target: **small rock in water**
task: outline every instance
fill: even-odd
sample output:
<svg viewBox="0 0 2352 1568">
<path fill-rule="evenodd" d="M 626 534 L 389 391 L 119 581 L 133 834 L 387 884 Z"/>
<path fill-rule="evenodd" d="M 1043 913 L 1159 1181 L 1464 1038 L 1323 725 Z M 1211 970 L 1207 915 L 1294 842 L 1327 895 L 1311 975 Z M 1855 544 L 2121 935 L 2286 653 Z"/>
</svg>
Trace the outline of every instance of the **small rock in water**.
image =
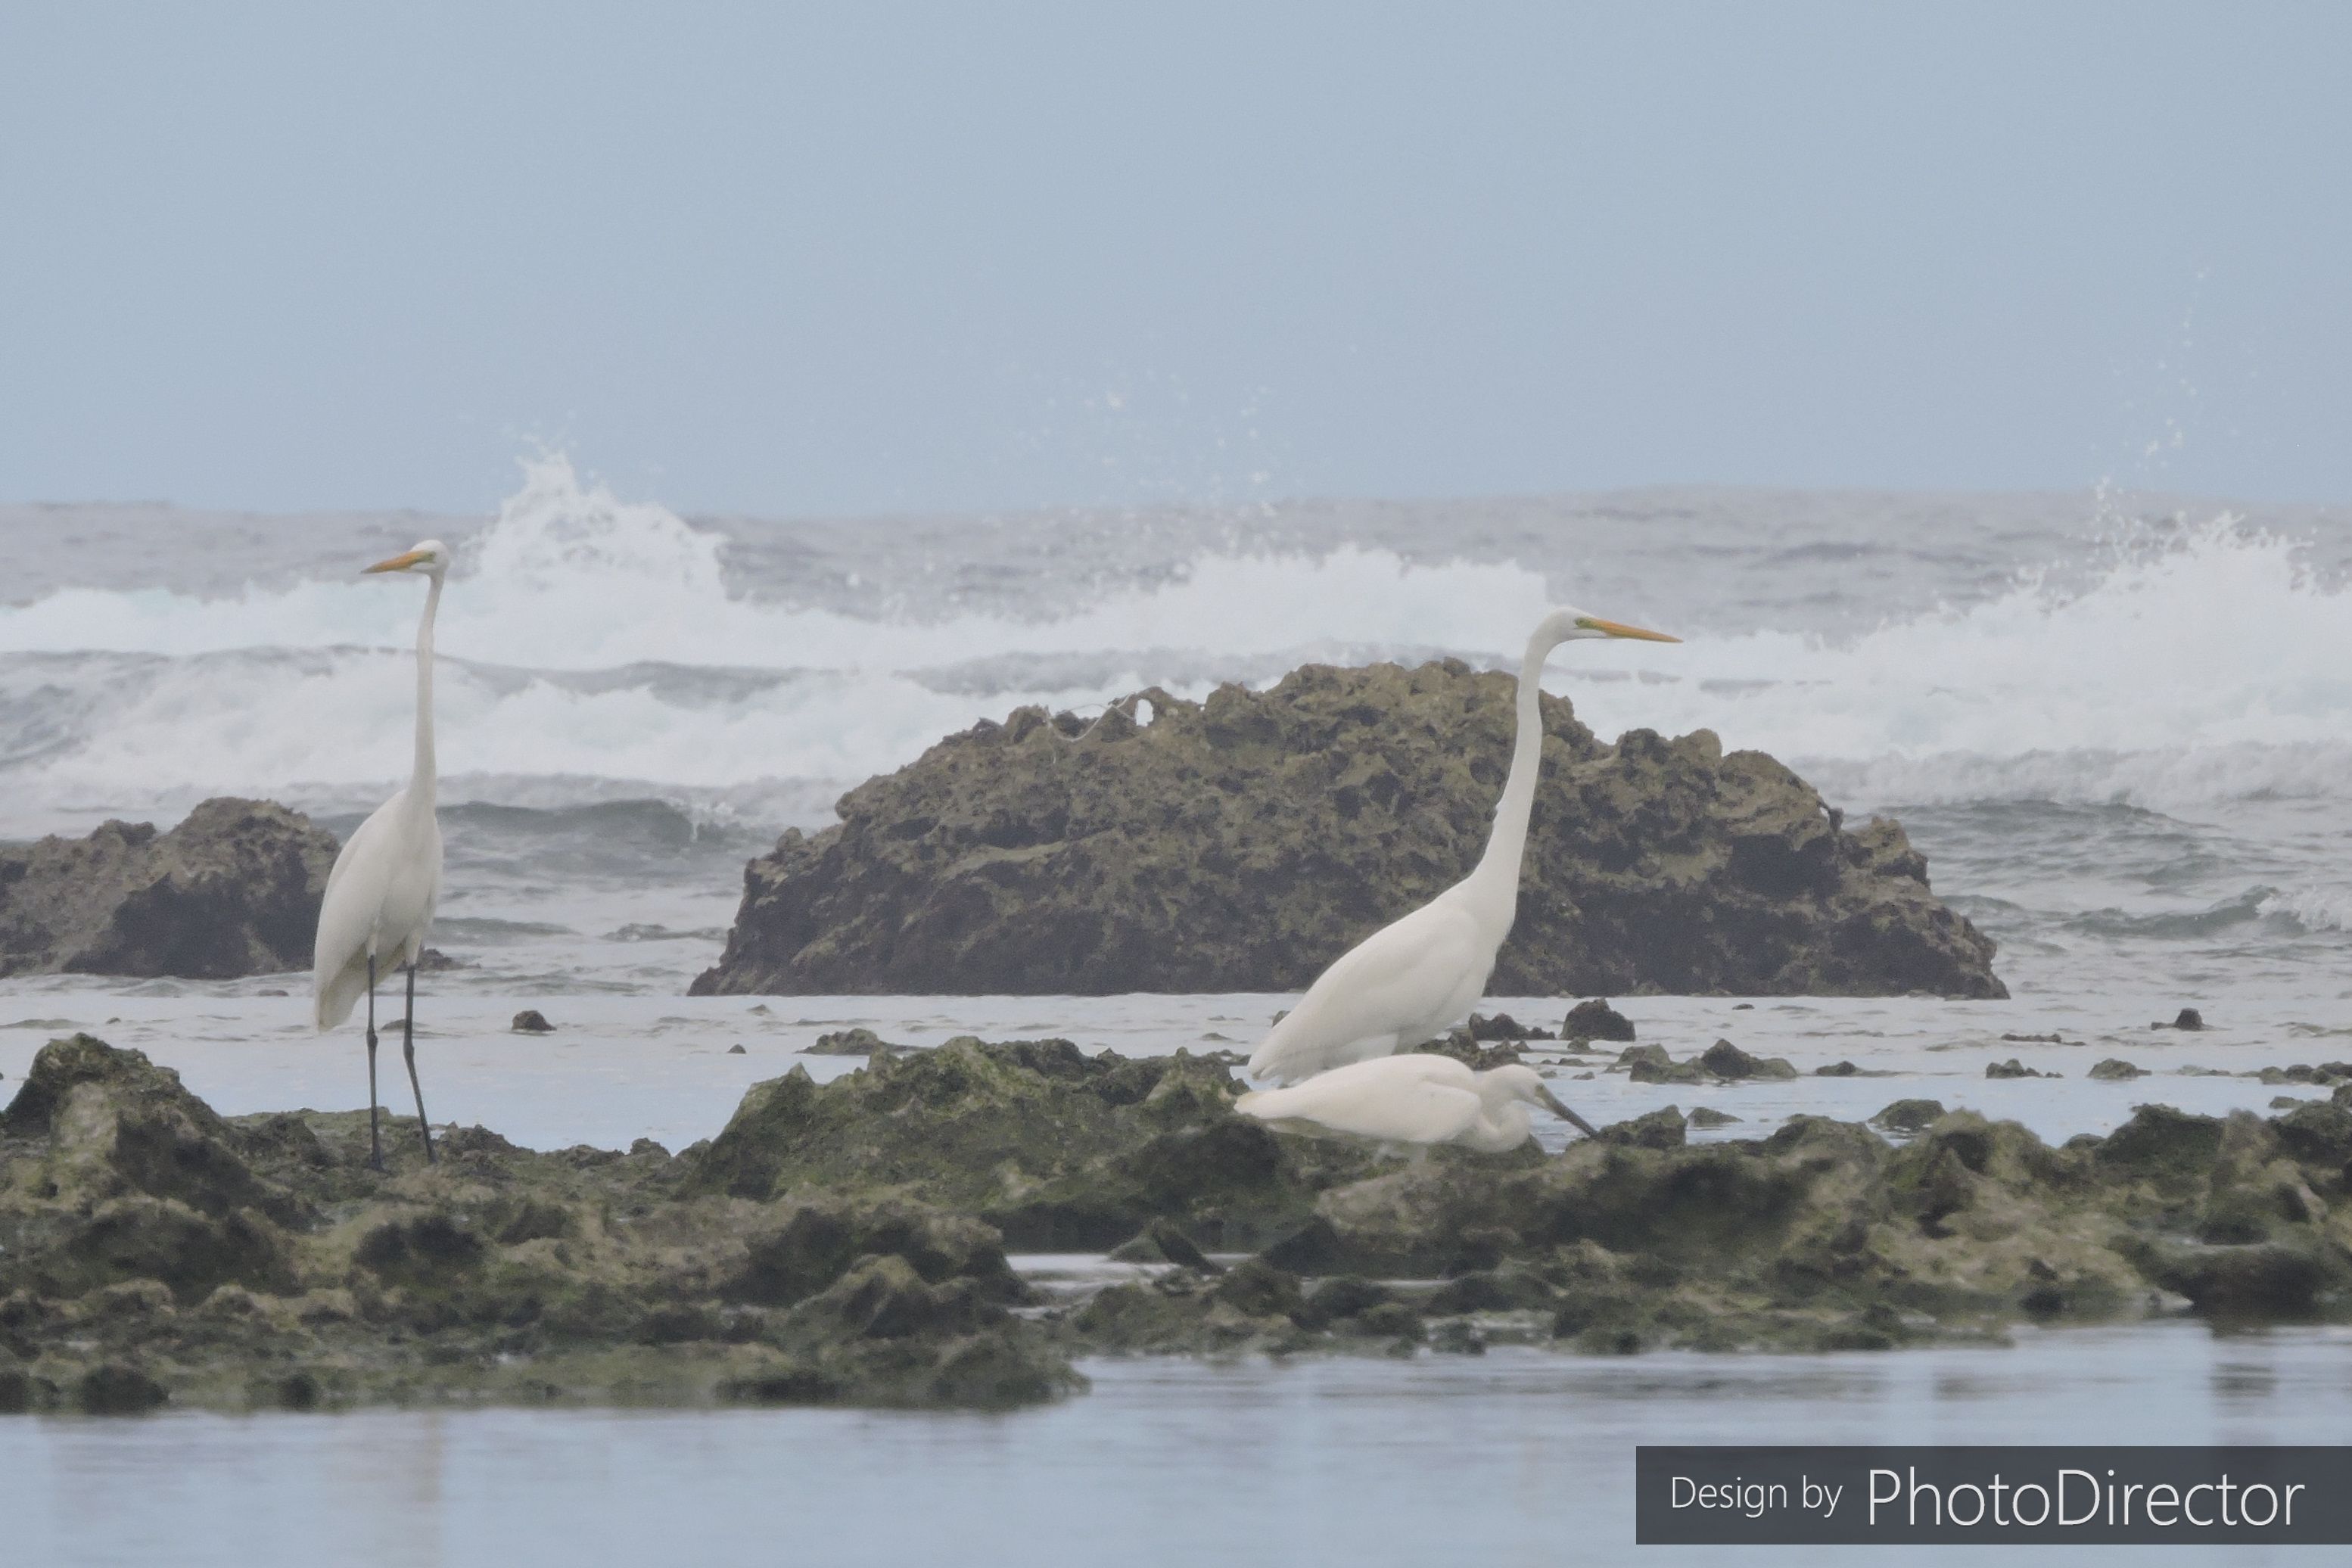
<svg viewBox="0 0 2352 1568">
<path fill-rule="evenodd" d="M 2000 1037 L 2004 1043 L 2024 1043 L 2062 1045 L 2066 1043 L 2058 1033 L 2053 1032 L 2046 1034 L 2031 1034 L 2005 1033 Z"/>
<path fill-rule="evenodd" d="M 748 1054 L 745 1047 L 739 1042 L 730 1047 L 726 1054 L 741 1055 Z"/>
<path fill-rule="evenodd" d="M 1577 1004 L 1566 1016 L 1559 1037 L 1564 1039 L 1631 1042 L 1636 1038 L 1635 1029 L 1631 1021 L 1612 1008 L 1606 999 L 1593 998 Z"/>
<path fill-rule="evenodd" d="M 510 1024 L 510 1033 L 542 1034 L 553 1032 L 555 1026 L 537 1009 L 524 1009 L 515 1014 Z"/>
<path fill-rule="evenodd" d="M 2022 1065 L 2017 1058 L 2011 1058 L 2008 1061 L 1989 1064 L 1985 1070 L 1985 1078 L 1996 1079 L 2035 1079 L 2062 1076 L 2054 1074 L 2046 1074 Z"/>
<path fill-rule="evenodd" d="M 1843 1060 L 1814 1068 L 1814 1076 L 1829 1078 L 1847 1078 L 1860 1075 L 1861 1069 L 1850 1060 Z"/>
<path fill-rule="evenodd" d="M 1499 1014 L 1490 1018 L 1473 1013 L 1466 1025 L 1470 1039 L 1480 1042 L 1551 1039 L 1550 1033 L 1540 1028 L 1521 1026 L 1509 1014 Z"/>
<path fill-rule="evenodd" d="M 1732 1010 L 1753 1010 L 1754 1004 L 1744 1002 L 1735 1005 Z"/>
<path fill-rule="evenodd" d="M 1746 1052 L 1727 1039 L 1719 1038 L 1700 1056 L 1699 1063 L 1720 1077 L 1730 1079 L 1793 1079 L 1799 1076 L 1795 1068 L 1783 1058 L 1761 1058 Z"/>
<path fill-rule="evenodd" d="M 1706 1081 L 1707 1074 L 1696 1060 L 1675 1061 L 1663 1047 L 1653 1043 L 1627 1047 L 1619 1056 L 1617 1064 L 1627 1068 L 1630 1081 L 1661 1083 L 1699 1083 Z"/>
<path fill-rule="evenodd" d="M 1741 1122 L 1743 1119 L 1727 1112 L 1702 1106 L 1695 1108 L 1688 1117 L 1689 1125 L 1700 1127 L 1714 1127 Z"/>
<path fill-rule="evenodd" d="M 1685 1143 L 1686 1121 L 1676 1107 L 1669 1106 L 1626 1121 L 1602 1128 L 1599 1135 L 1601 1142 L 1661 1150 L 1682 1148 Z"/>
<path fill-rule="evenodd" d="M 1180 1226 L 1163 1218 L 1155 1218 L 1139 1233 L 1108 1254 L 1113 1261 L 1135 1263 L 1164 1263 L 1212 1273 L 1223 1271 Z"/>
<path fill-rule="evenodd" d="M 1908 1133 L 1919 1131 L 1944 1116 L 1947 1111 L 1938 1100 L 1927 1099 L 1906 1099 L 1892 1103 L 1870 1119 L 1874 1124 L 1889 1131 Z"/>
<path fill-rule="evenodd" d="M 436 949 L 427 947 L 420 951 L 415 966 L 419 973 L 430 973 L 477 967 L 471 963 L 455 958 Z"/>
<path fill-rule="evenodd" d="M 2315 1103 L 2295 1097 L 2281 1095 L 2274 1096 L 2269 1103 L 2270 1108 L 2275 1110 L 2290 1110 L 2307 1103 Z"/>
<path fill-rule="evenodd" d="M 814 1043 L 798 1053 L 803 1055 L 870 1057 L 876 1053 L 898 1053 L 910 1048 L 883 1040 L 871 1029 L 862 1026 L 854 1026 L 848 1029 L 821 1034 Z"/>
<path fill-rule="evenodd" d="M 2189 1031 L 2201 1031 L 2207 1027 L 2199 1010 L 2193 1007 L 2183 1007 L 2169 1025 L 2158 1021 L 2150 1025 L 2152 1028 L 2168 1028 Z"/>
<path fill-rule="evenodd" d="M 2092 1079 L 2107 1080 L 2126 1080 L 2147 1075 L 2146 1070 L 2120 1058 L 2110 1058 L 2103 1060 L 2090 1069 L 2087 1076 Z"/>
</svg>

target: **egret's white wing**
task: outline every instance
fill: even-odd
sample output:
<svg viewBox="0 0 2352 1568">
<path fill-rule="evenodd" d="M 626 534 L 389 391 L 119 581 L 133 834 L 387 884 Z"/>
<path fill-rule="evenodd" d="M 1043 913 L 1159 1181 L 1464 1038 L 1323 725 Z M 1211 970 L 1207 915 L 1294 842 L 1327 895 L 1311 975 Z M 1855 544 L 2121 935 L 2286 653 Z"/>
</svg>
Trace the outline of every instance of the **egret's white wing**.
<svg viewBox="0 0 2352 1568">
<path fill-rule="evenodd" d="M 1400 1038 L 1401 1032 L 1433 1025 L 1471 975 L 1481 986 L 1493 959 L 1470 912 L 1443 897 L 1373 933 L 1330 965 L 1259 1046 L 1247 1066 L 1253 1077 L 1292 1084 L 1333 1068 L 1381 1056 L 1426 1037 Z"/>
<path fill-rule="evenodd" d="M 1295 1086 L 1245 1095 L 1237 1107 L 1242 1112 L 1269 1122 L 1305 1121 L 1329 1131 L 1386 1142 L 1433 1144 L 1451 1142 L 1469 1131 L 1483 1114 L 1483 1101 L 1469 1083 L 1469 1068 L 1449 1058 L 1406 1056 L 1361 1062 L 1332 1069 Z"/>
<path fill-rule="evenodd" d="M 314 945 L 314 1026 L 323 1031 L 346 1020 L 366 988 L 368 947 L 393 878 L 394 836 L 389 826 L 398 795 L 373 813 L 342 846 L 331 868 L 323 899 Z"/>
</svg>

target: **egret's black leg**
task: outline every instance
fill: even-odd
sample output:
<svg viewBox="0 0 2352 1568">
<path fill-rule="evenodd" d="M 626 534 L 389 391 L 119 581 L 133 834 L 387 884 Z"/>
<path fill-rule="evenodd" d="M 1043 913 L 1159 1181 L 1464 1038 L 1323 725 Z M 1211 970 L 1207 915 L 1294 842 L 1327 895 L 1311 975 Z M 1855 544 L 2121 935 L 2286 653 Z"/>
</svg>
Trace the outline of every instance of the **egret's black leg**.
<svg viewBox="0 0 2352 1568">
<path fill-rule="evenodd" d="M 404 1022 L 404 1054 L 415 1100 L 425 1158 L 429 1165 L 436 1161 L 415 1061 L 413 1026 L 415 1001 L 415 966 L 413 962 L 406 969 L 406 1000 Z"/>
<path fill-rule="evenodd" d="M 369 983 L 368 986 L 366 1043 L 370 1096 L 372 1165 L 380 1172 L 384 1169 L 378 1126 L 378 1102 L 376 1071 L 376 1057 L 378 1039 L 374 1016 L 375 961 L 372 952 L 368 960 Z"/>
</svg>

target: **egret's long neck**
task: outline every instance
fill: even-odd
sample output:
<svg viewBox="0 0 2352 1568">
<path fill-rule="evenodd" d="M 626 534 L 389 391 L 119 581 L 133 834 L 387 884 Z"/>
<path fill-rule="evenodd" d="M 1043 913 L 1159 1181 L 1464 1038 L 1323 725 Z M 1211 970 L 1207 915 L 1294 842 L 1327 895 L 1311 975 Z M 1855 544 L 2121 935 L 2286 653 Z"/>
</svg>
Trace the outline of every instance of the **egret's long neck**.
<svg viewBox="0 0 2352 1568">
<path fill-rule="evenodd" d="M 408 795 L 411 805 L 430 809 L 436 797 L 436 770 L 433 721 L 434 627 L 443 584 L 439 574 L 432 576 L 416 640 L 417 680 L 414 767 Z"/>
<path fill-rule="evenodd" d="M 1513 757 L 1486 849 L 1468 879 L 1482 910 L 1507 929 L 1515 914 L 1520 869 L 1539 769 L 1543 731 L 1539 706 L 1540 677 L 1544 663 L 1556 642 L 1539 633 L 1529 640 L 1523 660 L 1517 696 L 1516 736 Z"/>
</svg>

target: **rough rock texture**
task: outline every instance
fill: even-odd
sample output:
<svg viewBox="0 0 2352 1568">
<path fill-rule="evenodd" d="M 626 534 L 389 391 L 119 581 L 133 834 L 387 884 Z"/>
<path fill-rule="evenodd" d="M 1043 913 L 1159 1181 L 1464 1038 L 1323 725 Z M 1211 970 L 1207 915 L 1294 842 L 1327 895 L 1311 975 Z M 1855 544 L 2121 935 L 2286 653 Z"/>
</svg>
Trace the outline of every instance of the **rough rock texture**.
<svg viewBox="0 0 2352 1568">
<path fill-rule="evenodd" d="M 126 1415 L 169 1404 L 307 1408 L 380 1402 L 841 1403 L 1003 1407 L 1082 1388 L 1070 1358 L 1115 1352 L 1464 1352 L 1508 1341 L 1601 1354 L 1659 1347 L 1846 1351 L 2000 1336 L 2009 1325 L 2187 1311 L 2223 1323 L 2352 1317 L 2352 1109 L 2313 1101 L 2273 1121 L 2143 1107 L 2117 1131 L 2051 1148 L 2020 1125 L 1906 1100 L 1882 1117 L 1917 1134 L 1898 1148 L 1864 1126 L 1799 1116 L 1760 1139 L 1692 1145 L 1683 1114 L 1666 1107 L 1548 1155 L 1531 1144 L 1496 1157 L 1444 1148 L 1402 1164 L 1324 1141 L 1286 1138 L 1233 1114 L 1224 1062 L 1086 1057 L 1066 1042 L 953 1043 L 815 1085 L 802 1072 L 754 1087 L 722 1137 L 674 1157 L 657 1146 L 531 1153 L 478 1128 L 446 1130 L 436 1167 L 394 1136 L 390 1173 L 368 1168 L 363 1114 L 219 1117 L 147 1058 L 81 1036 L 46 1047 L 0 1122 L 0 1412 L 67 1408 Z M 1012 1269 L 998 1221 L 1046 1245 L 1110 1246 L 1150 1271 L 1134 1281 L 1049 1293 Z M 1220 1268 L 1208 1250 L 1256 1252 Z"/>
<path fill-rule="evenodd" d="M 424 1166 L 414 1139 L 387 1134 L 390 1173 L 369 1169 L 364 1113 L 219 1117 L 144 1056 L 80 1036 L 47 1046 L 0 1123 L 0 1369 L 20 1368 L 22 1385 L 0 1386 L 0 1404 L 121 1414 L 163 1403 L 307 1407 L 369 1403 L 587 1400 L 1004 1406 L 1048 1399 L 1084 1385 L 1062 1354 L 1009 1310 L 1033 1299 L 987 1225 L 870 1188 L 754 1201 L 688 1191 L 694 1163 L 643 1141 L 627 1154 L 584 1149 L 534 1154 L 478 1128 L 445 1131 L 438 1165 Z"/>
<path fill-rule="evenodd" d="M 1446 660 L 1416 668 L 1304 667 L 1265 693 L 1227 685 L 1197 705 L 1150 690 L 1154 721 L 1140 728 L 1118 707 L 1092 725 L 1031 708 L 946 739 L 908 767 L 858 786 L 840 801 L 841 823 L 811 837 L 793 830 L 747 868 L 744 899 L 721 962 L 694 983 L 698 994 L 1262 992 L 1300 989 L 1347 947 L 1466 874 L 1484 847 L 1512 748 L 1514 680 Z M 1850 831 L 1809 785 L 1761 752 L 1725 753 L 1706 731 L 1671 741 L 1643 730 L 1602 745 L 1559 699 L 1546 696 L 1544 761 L 1515 929 L 1490 983 L 1502 994 L 1675 993 L 2005 995 L 1990 967 L 1994 945 L 1929 892 L 1923 859 L 1888 820 Z"/>
<path fill-rule="evenodd" d="M 301 815 L 268 802 L 217 797 L 199 805 L 181 825 L 160 836 L 152 825 L 110 821 L 79 841 L 51 837 L 29 845 L 0 846 L 0 974 L 76 973 L 148 977 L 232 978 L 304 968 L 310 963 L 317 916 L 338 843 Z"/>
</svg>

